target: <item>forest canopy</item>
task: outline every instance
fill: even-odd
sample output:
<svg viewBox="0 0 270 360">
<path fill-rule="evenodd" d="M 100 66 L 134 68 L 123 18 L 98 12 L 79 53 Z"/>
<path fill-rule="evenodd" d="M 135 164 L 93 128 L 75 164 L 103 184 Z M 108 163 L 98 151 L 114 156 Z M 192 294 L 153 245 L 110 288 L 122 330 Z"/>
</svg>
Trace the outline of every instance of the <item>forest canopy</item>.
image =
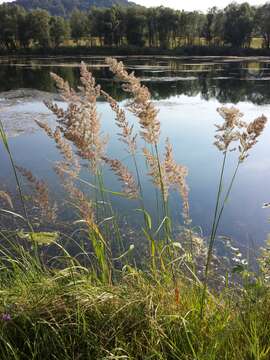
<svg viewBox="0 0 270 360">
<path fill-rule="evenodd" d="M 71 4 L 71 0 L 18 0 L 17 3 L 42 4 L 43 9 L 27 10 L 23 7 L 13 3 L 0 5 L 0 49 L 8 50 L 24 49 L 36 47 L 44 48 L 64 46 L 75 46 L 79 45 L 90 47 L 102 46 L 113 47 L 143 47 L 167 49 L 173 49 L 185 46 L 200 46 L 244 48 L 252 47 L 255 39 L 258 43 L 256 47 L 270 48 L 270 3 L 256 7 L 246 3 L 238 4 L 233 2 L 222 10 L 214 7 L 205 12 L 177 10 L 161 6 L 148 8 L 140 6 L 125 6 L 119 5 L 120 1 L 106 0 L 99 0 L 99 5 L 114 4 L 110 7 L 102 7 L 92 6 L 97 0 L 78 0 L 72 1 L 73 6 L 79 3 L 78 8 L 67 8 Z M 64 14 L 70 13 L 67 16 L 53 15 L 44 8 L 50 4 L 54 6 L 61 3 L 64 7 Z M 132 4 L 125 0 L 121 0 L 121 4 Z M 84 6 L 82 11 L 80 6 Z M 89 8 L 85 7 L 89 4 Z"/>
</svg>

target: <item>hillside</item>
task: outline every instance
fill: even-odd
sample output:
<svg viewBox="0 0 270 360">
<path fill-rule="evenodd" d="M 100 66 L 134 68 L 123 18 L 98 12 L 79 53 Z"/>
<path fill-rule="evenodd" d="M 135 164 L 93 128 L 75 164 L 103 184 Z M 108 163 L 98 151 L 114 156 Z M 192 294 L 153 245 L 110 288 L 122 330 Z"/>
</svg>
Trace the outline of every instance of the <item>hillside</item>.
<svg viewBox="0 0 270 360">
<path fill-rule="evenodd" d="M 63 16 L 67 16 L 76 8 L 80 10 L 84 11 L 88 10 L 91 6 L 104 7 L 110 7 L 117 4 L 124 6 L 128 6 L 132 4 L 127 0 L 18 0 L 13 3 L 23 7 L 28 10 L 39 8 L 44 9 L 51 13 L 53 15 Z"/>
</svg>

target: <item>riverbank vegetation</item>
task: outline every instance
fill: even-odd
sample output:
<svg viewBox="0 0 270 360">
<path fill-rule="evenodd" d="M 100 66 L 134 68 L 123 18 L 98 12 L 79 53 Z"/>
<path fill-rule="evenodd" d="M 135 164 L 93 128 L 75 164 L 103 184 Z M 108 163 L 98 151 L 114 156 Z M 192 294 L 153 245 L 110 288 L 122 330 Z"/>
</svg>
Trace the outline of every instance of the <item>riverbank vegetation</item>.
<svg viewBox="0 0 270 360">
<path fill-rule="evenodd" d="M 2 144 L 8 156 L 17 185 L 20 206 L 4 188 L 0 190 L 1 220 L 10 219 L 9 226 L 1 225 L 0 322 L 0 354 L 3 359 L 203 359 L 267 360 L 270 354 L 269 337 L 270 333 L 269 320 L 269 243 L 262 249 L 255 268 L 254 259 L 246 258 L 227 238 L 223 240 L 223 251 L 220 255 L 216 246 L 220 221 L 236 177 L 262 134 L 267 120 L 263 115 L 248 123 L 237 109 L 224 107 L 217 109 L 224 122 L 217 123 L 214 144 L 221 155 L 221 171 L 218 175 L 218 190 L 209 240 L 205 239 L 192 221 L 189 207 L 188 168 L 175 162 L 169 138 L 163 145 L 160 140 L 161 128 L 157 110 L 148 89 L 134 75 L 127 72 L 121 62 L 108 58 L 107 65 L 129 95 L 124 109 L 97 84 L 85 64 L 80 65 L 81 85 L 76 92 L 59 75 L 51 74 L 66 105 L 62 108 L 59 103 L 45 102 L 55 116 L 56 126 L 53 130 L 48 124 L 37 119 L 37 123 L 58 149 L 61 157 L 53 166 L 66 192 L 65 209 L 74 209 L 68 222 L 73 231 L 67 232 L 64 224 L 57 220 L 61 205 L 57 203 L 44 181 L 14 162 L 12 151 L 2 125 L 0 129 Z M 101 117 L 98 111 L 97 101 L 101 96 L 110 106 L 118 131 L 117 137 L 123 149 L 124 159 L 113 159 L 106 150 L 109 139 L 101 130 Z M 133 204 L 139 227 L 132 231 L 133 225 L 123 220 L 113 207 L 112 197 L 120 197 Z M 156 213 L 150 214 L 146 201 L 141 179 L 145 170 L 156 191 Z M 170 214 L 170 195 L 179 196 L 180 227 L 173 224 Z M 118 180 L 120 187 L 113 189 L 106 188 L 106 175 L 109 170 Z M 226 173 L 228 157 L 234 157 L 235 167 L 230 179 Z M 146 165 L 144 170 L 136 160 L 143 155 Z M 31 192 L 27 194 L 24 182 L 30 185 Z M 127 112 L 132 114 L 132 123 L 127 116 Z"/>
<path fill-rule="evenodd" d="M 9 264 L 13 268 L 12 274 L 5 271 L 6 280 L 1 279 L 1 307 L 0 344 L 0 351 L 2 359 L 42 359 L 46 360 L 55 359 L 152 359 L 196 359 L 265 360 L 269 359 L 269 287 L 258 279 L 244 288 L 227 287 L 220 295 L 209 294 L 204 318 L 200 320 L 200 292 L 195 280 L 188 282 L 182 279 L 179 283 L 179 298 L 176 300 L 173 282 L 164 279 L 165 273 L 157 275 L 153 278 L 146 274 L 129 267 L 122 271 L 120 283 L 113 285 L 107 285 L 94 282 L 89 271 L 74 264 L 61 271 L 47 271 L 34 265 L 32 260 L 14 261 Z"/>
<path fill-rule="evenodd" d="M 188 48 L 195 46 L 199 47 L 236 48 L 270 48 L 270 7 L 268 3 L 257 7 L 251 6 L 247 3 L 240 4 L 232 3 L 222 10 L 215 7 L 211 8 L 206 14 L 199 11 L 188 12 L 162 7 L 147 8 L 139 6 L 124 6 L 114 5 L 110 8 L 104 8 L 92 7 L 88 10 L 82 11 L 75 9 L 71 12 L 65 13 L 65 17 L 53 15 L 43 9 L 35 9 L 28 11 L 15 4 L 4 4 L 0 6 L 0 46 L 3 51 L 11 52 L 20 49 L 42 48 L 46 49 L 51 48 L 68 47 L 70 52 L 76 46 L 90 47 L 125 48 L 174 49 L 183 47 Z"/>
</svg>

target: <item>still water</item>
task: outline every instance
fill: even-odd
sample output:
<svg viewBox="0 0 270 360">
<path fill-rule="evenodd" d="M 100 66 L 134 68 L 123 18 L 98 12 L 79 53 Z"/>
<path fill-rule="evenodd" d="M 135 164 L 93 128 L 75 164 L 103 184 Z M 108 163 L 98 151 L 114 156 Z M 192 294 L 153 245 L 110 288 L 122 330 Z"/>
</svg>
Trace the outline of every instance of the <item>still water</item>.
<svg viewBox="0 0 270 360">
<path fill-rule="evenodd" d="M 158 109 L 162 127 L 162 147 L 166 136 L 170 138 L 177 161 L 187 166 L 189 170 L 188 182 L 190 190 L 190 205 L 193 224 L 201 227 L 204 235 L 209 235 L 222 156 L 212 144 L 215 132 L 215 124 L 222 121 L 215 109 L 223 104 L 237 106 L 245 115 L 245 119 L 249 121 L 262 114 L 270 118 L 270 58 L 228 58 L 212 57 L 208 58 L 136 57 L 122 57 L 128 71 L 134 71 L 150 89 Z M 34 123 L 35 118 L 54 124 L 55 120 L 43 103 L 43 99 L 52 98 L 59 101 L 54 85 L 48 74 L 52 71 L 69 81 L 72 86 L 77 87 L 79 76 L 79 64 L 82 59 L 89 67 L 100 85 L 124 106 L 127 96 L 105 66 L 103 57 L 59 57 L 55 58 L 0 58 L 0 115 L 9 136 L 10 145 L 17 164 L 29 169 L 38 177 L 47 180 L 54 197 L 60 200 L 64 195 L 58 180 L 52 169 L 53 163 L 59 156 L 54 144 Z M 249 245 L 257 247 L 263 243 L 270 229 L 270 210 L 262 208 L 263 203 L 270 201 L 270 123 L 246 162 L 242 165 L 224 214 L 219 233 L 233 238 L 236 244 Z M 112 158 L 119 158 L 129 164 L 130 160 L 114 137 L 118 131 L 113 122 L 114 117 L 106 103 L 100 101 L 97 106 L 102 118 L 103 131 L 111 136 L 107 154 Z M 0 175 L 0 188 L 14 193 L 16 188 L 9 163 L 3 148 L 0 143 L 1 170 Z M 114 199 L 115 204 L 124 216 L 136 222 L 135 209 L 137 205 L 125 200 Z M 156 208 L 155 193 L 147 176 L 142 180 L 149 211 Z M 170 199 L 173 217 L 181 223 L 181 212 L 179 199 L 174 194 Z M 115 178 L 109 171 L 105 170 L 105 185 L 112 190 L 120 190 L 119 186 Z M 235 158 L 233 153 L 227 167 L 228 174 L 232 174 Z M 145 166 L 143 158 L 139 155 L 141 167 Z M 64 209 L 59 216 L 64 216 Z M 135 120 L 130 116 L 130 122 Z"/>
</svg>

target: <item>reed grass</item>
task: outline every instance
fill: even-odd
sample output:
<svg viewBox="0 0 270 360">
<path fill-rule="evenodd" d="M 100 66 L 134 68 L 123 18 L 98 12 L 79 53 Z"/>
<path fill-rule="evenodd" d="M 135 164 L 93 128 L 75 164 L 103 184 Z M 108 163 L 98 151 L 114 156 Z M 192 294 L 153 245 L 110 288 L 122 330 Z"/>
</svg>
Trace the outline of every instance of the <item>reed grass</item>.
<svg viewBox="0 0 270 360">
<path fill-rule="evenodd" d="M 224 259 L 217 256 L 215 249 L 220 221 L 240 167 L 256 144 L 265 127 L 266 119 L 263 115 L 248 124 L 242 120 L 243 115 L 235 108 L 221 107 L 218 111 L 225 121 L 216 128 L 215 145 L 223 156 L 211 231 L 208 242 L 193 226 L 189 205 L 189 188 L 186 180 L 188 169 L 174 160 L 173 149 L 168 138 L 163 151 L 160 142 L 161 126 L 156 108 L 149 91 L 133 73 L 129 74 L 122 63 L 112 59 L 106 59 L 110 69 L 123 84 L 123 90 L 131 95 L 124 109 L 108 94 L 102 90 L 84 64 L 81 65 L 81 87 L 75 92 L 63 78 L 52 74 L 63 99 L 68 104 L 65 109 L 56 104 L 45 103 L 55 115 L 57 124 L 55 130 L 39 120 L 35 121 L 54 142 L 62 158 L 53 167 L 66 191 L 68 199 L 64 205 L 73 207 L 75 216 L 68 232 L 57 218 L 58 204 L 51 200 L 49 189 L 44 181 L 36 178 L 30 171 L 15 164 L 2 123 L 0 123 L 0 134 L 14 172 L 23 209 L 22 216 L 9 194 L 1 188 L 0 199 L 10 209 L 2 208 L 1 212 L 19 221 L 14 228 L 3 228 L 0 232 L 0 281 L 0 356 L 4 359 L 203 359 L 261 360 L 270 358 L 269 291 L 269 242 L 262 251 L 258 263 L 259 271 L 254 272 L 241 261 L 242 266 L 230 267 Z M 118 139 L 123 145 L 134 166 L 134 175 L 122 159 L 112 159 L 106 151 L 108 136 L 101 131 L 101 118 L 98 112 L 97 99 L 101 96 L 106 100 L 114 113 L 116 125 L 119 129 Z M 129 223 L 122 225 L 111 200 L 112 196 L 121 196 L 134 203 L 139 222 L 143 216 L 141 232 L 132 237 Z M 145 203 L 142 174 L 137 157 L 144 155 L 148 173 L 156 190 L 157 213 L 162 202 L 162 214 L 157 225 L 152 221 L 156 214 L 150 214 Z M 182 230 L 178 232 L 170 216 L 169 194 L 175 190 L 181 197 L 182 214 L 181 218 Z M 122 191 L 107 190 L 103 174 L 106 166 L 116 175 L 122 186 Z M 227 161 L 232 151 L 238 151 L 235 169 L 228 184 L 224 184 Z M 33 203 L 26 202 L 19 172 L 32 187 Z M 136 133 L 134 125 L 129 123 L 126 112 L 131 112 L 138 121 L 140 131 Z M 31 219 L 32 206 L 38 206 L 40 219 L 38 224 Z M 88 178 L 82 177 L 82 170 L 87 167 Z M 231 247 L 238 255 L 240 249 Z"/>
</svg>

